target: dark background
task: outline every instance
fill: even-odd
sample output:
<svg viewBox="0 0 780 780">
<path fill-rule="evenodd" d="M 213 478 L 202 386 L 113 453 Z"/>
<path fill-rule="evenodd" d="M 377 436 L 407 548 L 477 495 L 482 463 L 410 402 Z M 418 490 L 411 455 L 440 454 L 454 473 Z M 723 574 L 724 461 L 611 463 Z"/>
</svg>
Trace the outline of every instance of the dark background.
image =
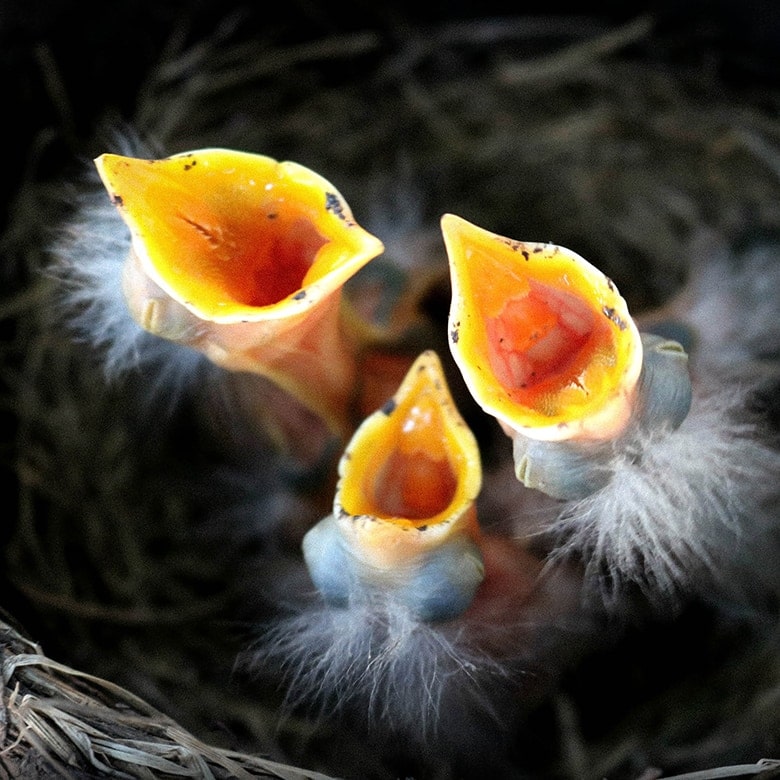
<svg viewBox="0 0 780 780">
<path fill-rule="evenodd" d="M 0 66 L 4 108 L 3 130 L 7 145 L 3 174 L 0 178 L 0 202 L 5 205 L 18 189 L 26 168 L 30 148 L 43 131 L 52 130 L 57 140 L 47 145 L 41 173 L 55 173 L 105 110 L 116 110 L 125 115 L 132 111 L 134 94 L 149 67 L 155 63 L 172 34 L 184 34 L 193 42 L 208 35 L 227 18 L 237 14 L 239 34 L 252 36 L 271 30 L 292 40 L 318 37 L 351 30 L 372 29 L 388 33 L 387 40 L 400 39 L 412 29 L 443 22 L 499 16 L 544 15 L 591 17 L 609 22 L 621 22 L 650 11 L 657 20 L 658 45 L 645 55 L 681 63 L 706 60 L 726 83 L 748 89 L 755 85 L 780 83 L 780 12 L 774 0 L 730 0 L 642 3 L 608 2 L 573 5 L 562 2 L 506 3 L 440 2 L 427 4 L 410 0 L 388 4 L 357 2 L 240 3 L 229 0 L 198 0 L 194 2 L 127 0 L 97 4 L 62 0 L 36 1 L 6 0 L 0 4 Z"/>
</svg>

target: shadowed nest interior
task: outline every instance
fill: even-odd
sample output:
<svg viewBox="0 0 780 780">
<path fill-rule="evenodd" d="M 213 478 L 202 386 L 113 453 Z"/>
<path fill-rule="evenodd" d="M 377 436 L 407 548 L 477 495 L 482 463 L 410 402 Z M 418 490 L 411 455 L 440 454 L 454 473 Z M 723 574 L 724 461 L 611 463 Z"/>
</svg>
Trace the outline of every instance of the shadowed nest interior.
<svg viewBox="0 0 780 780">
<path fill-rule="evenodd" d="M 319 500 L 296 488 L 302 475 L 253 440 L 224 444 L 217 432 L 230 429 L 229 407 L 213 370 L 161 397 L 143 366 L 109 382 L 99 354 L 58 323 L 57 282 L 43 273 L 52 241 L 78 201 L 86 162 L 126 135 L 166 154 L 210 146 L 233 147 L 303 163 L 335 182 L 365 226 L 385 241 L 388 255 L 405 267 L 444 251 L 431 239 L 443 211 L 454 212 L 501 234 L 573 246 L 614 279 L 635 312 L 666 302 L 713 246 L 734 253 L 758 239 L 775 247 L 780 262 L 780 92 L 763 84 L 735 89 L 701 59 L 661 57 L 681 44 L 643 16 L 619 26 L 594 19 L 508 17 L 441 24 L 396 34 L 369 28 L 291 41 L 285 29 L 247 36 L 232 18 L 212 35 L 193 41 L 176 26 L 164 56 L 147 72 L 129 116 L 106 114 L 96 132 L 68 137 L 72 162 L 48 176 L 47 156 L 66 133 L 52 129 L 35 137 L 2 243 L 8 293 L 1 300 L 6 470 L 12 488 L 2 535 L 2 706 L 0 710 L 0 775 L 11 777 L 318 777 L 451 777 L 433 754 L 397 762 L 389 745 L 364 740 L 349 721 L 324 723 L 283 709 L 283 693 L 269 680 L 245 681 L 233 669 L 254 628 L 274 616 L 275 581 L 299 558 L 300 533 L 322 515 Z M 660 616 L 641 607 L 613 642 L 584 657 L 531 712 L 514 740 L 517 776 L 635 780 L 729 765 L 766 777 L 778 770 L 758 760 L 780 757 L 780 662 L 774 606 L 757 614 L 694 600 Z M 490 431 L 464 399 L 464 413 L 491 453 Z M 434 288 L 427 302 L 434 321 L 445 321 L 445 295 Z M 51 78 L 52 101 L 68 100 Z M 205 396 L 214 419 L 201 424 Z"/>
</svg>

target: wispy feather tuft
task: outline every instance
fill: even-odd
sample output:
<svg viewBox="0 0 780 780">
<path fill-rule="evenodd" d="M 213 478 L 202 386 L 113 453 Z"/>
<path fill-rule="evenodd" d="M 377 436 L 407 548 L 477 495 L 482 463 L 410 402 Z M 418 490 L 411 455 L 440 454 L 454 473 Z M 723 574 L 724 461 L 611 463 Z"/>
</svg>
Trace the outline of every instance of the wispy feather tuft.
<svg viewBox="0 0 780 780">
<path fill-rule="evenodd" d="M 608 600 L 614 600 L 630 584 L 636 584 L 652 601 L 667 604 L 686 594 L 735 598 L 741 603 L 760 603 L 780 590 L 776 563 L 769 559 L 780 531 L 775 510 L 780 499 L 780 443 L 770 421 L 771 403 L 756 403 L 761 397 L 777 393 L 780 347 L 780 244 L 754 242 L 738 255 L 730 254 L 723 245 L 708 245 L 687 287 L 673 303 L 645 322 L 652 329 L 679 324 L 691 332 L 690 361 L 694 391 L 692 409 L 679 429 L 636 433 L 610 463 L 613 477 L 607 486 L 583 500 L 567 503 L 550 529 L 557 542 L 554 559 L 575 555 L 586 562 L 586 580 Z"/>
<path fill-rule="evenodd" d="M 426 623 L 387 594 L 358 592 L 346 607 L 328 607 L 318 599 L 311 601 L 308 590 L 293 598 L 299 606 L 259 629 L 257 640 L 238 661 L 237 670 L 283 686 L 287 712 L 304 712 L 324 720 L 347 722 L 381 744 L 404 745 L 410 752 L 432 751 L 439 764 L 467 765 L 470 756 L 491 755 L 500 760 L 516 725 L 547 694 L 564 669 L 591 644 L 598 621 L 594 614 L 580 609 L 578 573 L 563 567 L 540 576 L 535 571 L 522 572 L 521 559 L 490 543 L 486 552 L 489 575 L 472 608 L 454 620 Z"/>
<path fill-rule="evenodd" d="M 123 270 L 131 245 L 130 234 L 115 206 L 111 203 L 91 161 L 85 161 L 81 183 L 67 187 L 68 206 L 72 211 L 71 216 L 60 225 L 49 246 L 49 261 L 43 273 L 54 280 L 55 322 L 69 329 L 75 340 L 89 345 L 102 362 L 107 380 L 114 382 L 130 374 L 143 376 L 144 393 L 149 400 L 165 400 L 166 406 L 172 406 L 182 390 L 210 369 L 206 359 L 193 350 L 176 345 L 148 333 L 132 318 L 123 294 Z M 148 146 L 130 134 L 114 133 L 108 141 L 109 147 L 123 153 L 152 156 Z"/>
<path fill-rule="evenodd" d="M 357 604 L 347 609 L 315 607 L 274 623 L 267 634 L 238 662 L 250 671 L 268 674 L 286 689 L 285 710 L 303 712 L 322 721 L 349 723 L 380 749 L 391 744 L 396 759 L 429 752 L 439 766 L 468 764 L 472 756 L 489 755 L 501 763 L 521 698 L 518 670 L 474 646 L 458 625 L 443 627 L 418 621 L 408 610 L 390 601 Z"/>
<path fill-rule="evenodd" d="M 555 554 L 562 557 L 577 551 L 586 561 L 586 579 L 612 595 L 630 582 L 636 583 L 654 600 L 674 598 L 683 590 L 695 590 L 714 582 L 736 594 L 743 574 L 758 562 L 761 543 L 775 521 L 769 504 L 777 494 L 777 476 L 780 471 L 780 453 L 762 441 L 756 424 L 734 420 L 728 408 L 734 397 L 697 399 L 690 415 L 677 431 L 647 433 L 647 441 L 637 442 L 642 458 L 634 461 L 628 448 L 613 465 L 614 475 L 608 485 L 588 498 L 566 505 L 552 529 L 562 540 Z"/>
</svg>

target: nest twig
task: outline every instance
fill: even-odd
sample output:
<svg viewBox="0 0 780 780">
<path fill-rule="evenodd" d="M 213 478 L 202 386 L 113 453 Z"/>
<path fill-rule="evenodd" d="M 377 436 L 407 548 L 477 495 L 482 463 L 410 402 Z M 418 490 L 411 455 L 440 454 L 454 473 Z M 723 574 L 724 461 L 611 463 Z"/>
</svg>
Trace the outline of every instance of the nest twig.
<svg viewBox="0 0 780 780">
<path fill-rule="evenodd" d="M 74 778 L 103 777 L 130 778 L 195 778 L 202 780 L 225 778 L 275 778 L 279 780 L 325 780 L 326 775 L 297 769 L 269 760 L 211 746 L 194 736 L 164 714 L 121 687 L 49 659 L 38 646 L 24 637 L 6 621 L 0 623 L 0 642 L 4 690 L 0 765 L 5 777 Z"/>
</svg>

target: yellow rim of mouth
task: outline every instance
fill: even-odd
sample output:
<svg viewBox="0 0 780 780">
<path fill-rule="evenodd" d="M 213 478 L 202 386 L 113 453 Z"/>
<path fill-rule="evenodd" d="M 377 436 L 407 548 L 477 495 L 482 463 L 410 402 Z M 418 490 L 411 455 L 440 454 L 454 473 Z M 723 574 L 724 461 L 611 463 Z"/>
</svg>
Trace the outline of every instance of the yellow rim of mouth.
<svg viewBox="0 0 780 780">
<path fill-rule="evenodd" d="M 451 351 L 475 400 L 506 427 L 537 439 L 549 440 L 609 438 L 623 429 L 631 416 L 634 393 L 642 369 L 642 348 L 639 333 L 625 303 L 610 279 L 576 253 L 557 245 L 516 241 L 484 230 L 453 214 L 443 215 L 441 225 L 450 264 L 452 296 L 448 327 Z"/>
<path fill-rule="evenodd" d="M 340 479 L 334 506 L 336 517 L 347 518 L 347 522 L 371 526 L 383 540 L 388 538 L 380 531 L 428 531 L 454 524 L 470 512 L 481 486 L 481 463 L 476 440 L 457 410 L 451 397 L 438 355 L 429 349 L 420 355 L 411 367 L 394 397 L 382 408 L 366 419 L 355 433 L 341 460 L 339 468 Z"/>
<path fill-rule="evenodd" d="M 340 193 L 323 177 L 295 162 L 279 162 L 267 156 L 216 148 L 193 151 L 158 160 L 139 159 L 106 153 L 94 161 L 105 187 L 131 231 L 134 248 L 147 274 L 168 294 L 200 318 L 218 323 L 246 322 L 274 319 L 297 313 L 341 288 L 361 267 L 384 250 L 381 241 L 358 225 Z"/>
</svg>

